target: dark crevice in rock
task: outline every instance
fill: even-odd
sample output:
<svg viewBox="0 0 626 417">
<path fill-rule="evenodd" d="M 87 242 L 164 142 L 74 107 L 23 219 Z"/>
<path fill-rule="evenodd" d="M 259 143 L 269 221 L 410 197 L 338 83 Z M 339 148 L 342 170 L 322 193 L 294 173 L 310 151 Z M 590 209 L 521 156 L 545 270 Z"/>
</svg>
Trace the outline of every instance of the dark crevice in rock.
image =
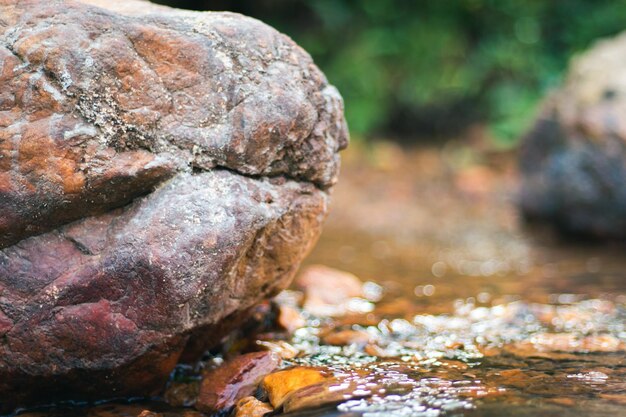
<svg viewBox="0 0 626 417">
<path fill-rule="evenodd" d="M 63 237 L 73 243 L 74 245 L 82 254 L 92 256 L 94 255 L 89 248 L 82 243 L 76 240 L 75 238 L 67 236 L 63 233 Z"/>
</svg>

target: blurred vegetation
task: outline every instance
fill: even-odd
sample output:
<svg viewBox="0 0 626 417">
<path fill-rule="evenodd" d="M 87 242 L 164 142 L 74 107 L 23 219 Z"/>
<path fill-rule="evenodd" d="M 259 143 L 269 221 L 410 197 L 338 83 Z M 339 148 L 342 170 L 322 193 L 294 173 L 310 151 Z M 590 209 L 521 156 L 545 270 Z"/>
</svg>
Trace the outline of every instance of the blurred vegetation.
<svg viewBox="0 0 626 417">
<path fill-rule="evenodd" d="M 231 10 L 258 18 L 288 34 L 308 51 L 345 98 L 347 118 L 353 135 L 362 136 L 377 134 L 411 137 L 453 134 L 474 122 L 486 123 L 500 145 L 514 144 L 520 133 L 529 123 L 541 98 L 547 90 L 557 85 L 572 55 L 590 46 L 595 39 L 615 34 L 626 28 L 626 1 L 620 0 L 420 0 L 203 0 L 156 0 L 173 6 L 203 10 Z"/>
</svg>

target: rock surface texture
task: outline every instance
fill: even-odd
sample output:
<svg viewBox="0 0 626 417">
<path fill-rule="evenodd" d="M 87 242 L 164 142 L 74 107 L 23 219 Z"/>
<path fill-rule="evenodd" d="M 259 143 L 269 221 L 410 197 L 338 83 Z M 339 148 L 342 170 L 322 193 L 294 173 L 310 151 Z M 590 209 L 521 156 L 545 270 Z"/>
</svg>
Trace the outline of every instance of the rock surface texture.
<svg viewBox="0 0 626 417">
<path fill-rule="evenodd" d="M 317 238 L 327 209 L 328 192 L 338 176 L 338 152 L 348 144 L 341 97 L 313 64 L 310 57 L 291 40 L 258 21 L 235 14 L 179 11 L 138 1 L 106 2 L 102 5 L 59 1 L 0 1 L 0 412 L 24 405 L 63 399 L 84 399 L 149 394 L 160 389 L 191 337 L 208 336 L 207 344 L 216 343 L 253 304 L 287 287 L 298 265 Z"/>
<path fill-rule="evenodd" d="M 601 238 L 626 239 L 626 33 L 615 38 L 599 42 L 596 46 L 573 61 L 563 87 L 548 98 L 540 116 L 524 140 L 521 157 L 521 168 L 523 176 L 521 207 L 528 218 L 547 220 L 567 232 Z"/>
</svg>

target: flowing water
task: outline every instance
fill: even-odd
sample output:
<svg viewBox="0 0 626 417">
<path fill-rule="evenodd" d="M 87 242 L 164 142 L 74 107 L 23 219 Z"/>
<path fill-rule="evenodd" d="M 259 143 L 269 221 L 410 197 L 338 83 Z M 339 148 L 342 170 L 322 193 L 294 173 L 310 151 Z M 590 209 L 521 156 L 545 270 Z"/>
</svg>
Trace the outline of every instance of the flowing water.
<svg viewBox="0 0 626 417">
<path fill-rule="evenodd" d="M 393 146 L 374 148 L 365 153 L 368 164 L 362 165 L 363 153 L 348 159 L 326 232 L 309 261 L 351 271 L 363 279 L 381 284 L 386 292 L 365 321 L 355 325 L 368 332 L 381 348 L 372 355 L 311 343 L 309 362 L 327 361 L 342 370 L 365 370 L 364 381 L 376 383 L 372 387 L 401 384 L 400 393 L 377 395 L 340 404 L 339 411 L 376 416 L 538 416 L 583 416 L 626 415 L 626 259 L 623 246 L 616 244 L 591 244 L 554 236 L 550 230 L 532 230 L 522 222 L 515 208 L 516 173 L 511 156 L 477 152 L 466 148 L 450 146 L 442 150 L 403 151 Z"/>
<path fill-rule="evenodd" d="M 549 230 L 532 229 L 521 221 L 514 205 L 517 178 L 512 156 L 451 144 L 442 149 L 405 150 L 395 145 L 380 144 L 370 148 L 355 147 L 346 154 L 341 183 L 336 187 L 332 212 L 322 237 L 306 264 L 321 264 L 357 274 L 373 296 L 346 301 L 347 316 L 323 319 L 303 312 L 307 323 L 286 340 L 299 354 L 285 363 L 321 367 L 340 381 L 321 392 L 304 399 L 320 406 L 301 408 L 283 415 L 336 416 L 578 416 L 626 415 L 626 259 L 623 245 L 615 243 L 593 244 L 556 236 Z M 161 412 L 165 416 L 199 416 L 195 410 L 171 407 L 158 400 L 133 404 L 105 404 L 90 408 L 67 408 L 22 414 L 32 417 L 54 415 L 135 416 L 145 409 Z M 325 344 L 325 336 L 345 331 L 367 335 L 367 343 Z M 294 293 L 284 293 L 282 298 L 287 304 Z M 269 345 L 280 341 L 264 338 Z"/>
</svg>

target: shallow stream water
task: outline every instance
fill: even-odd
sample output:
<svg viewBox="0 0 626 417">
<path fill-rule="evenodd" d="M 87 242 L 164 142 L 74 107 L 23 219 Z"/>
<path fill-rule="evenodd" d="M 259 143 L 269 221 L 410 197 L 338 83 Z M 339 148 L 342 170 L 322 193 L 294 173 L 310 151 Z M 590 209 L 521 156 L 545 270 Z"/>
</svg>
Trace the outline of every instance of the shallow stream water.
<svg viewBox="0 0 626 417">
<path fill-rule="evenodd" d="M 349 313 L 339 318 L 323 319 L 309 315 L 305 325 L 286 341 L 300 353 L 286 363 L 323 367 L 343 382 L 330 390 L 343 392 L 343 398 L 325 406 L 283 415 L 344 416 L 579 416 L 626 415 L 626 247 L 617 243 L 582 243 L 574 238 L 559 237 L 551 231 L 525 225 L 515 209 L 516 172 L 512 156 L 451 144 L 441 149 L 406 150 L 391 144 L 380 144 L 370 148 L 356 147 L 347 152 L 340 184 L 336 187 L 332 211 L 321 239 L 306 264 L 321 264 L 354 273 L 379 294 L 370 299 L 354 299 L 345 304 Z M 165 416 L 200 416 L 193 409 L 173 408 L 158 400 L 128 404 L 107 403 L 94 407 L 66 408 L 21 414 L 29 417 L 59 415 L 136 416 L 144 409 L 161 412 Z M 335 346 L 324 343 L 324 333 L 354 330 L 370 335 L 371 344 Z"/>
</svg>

